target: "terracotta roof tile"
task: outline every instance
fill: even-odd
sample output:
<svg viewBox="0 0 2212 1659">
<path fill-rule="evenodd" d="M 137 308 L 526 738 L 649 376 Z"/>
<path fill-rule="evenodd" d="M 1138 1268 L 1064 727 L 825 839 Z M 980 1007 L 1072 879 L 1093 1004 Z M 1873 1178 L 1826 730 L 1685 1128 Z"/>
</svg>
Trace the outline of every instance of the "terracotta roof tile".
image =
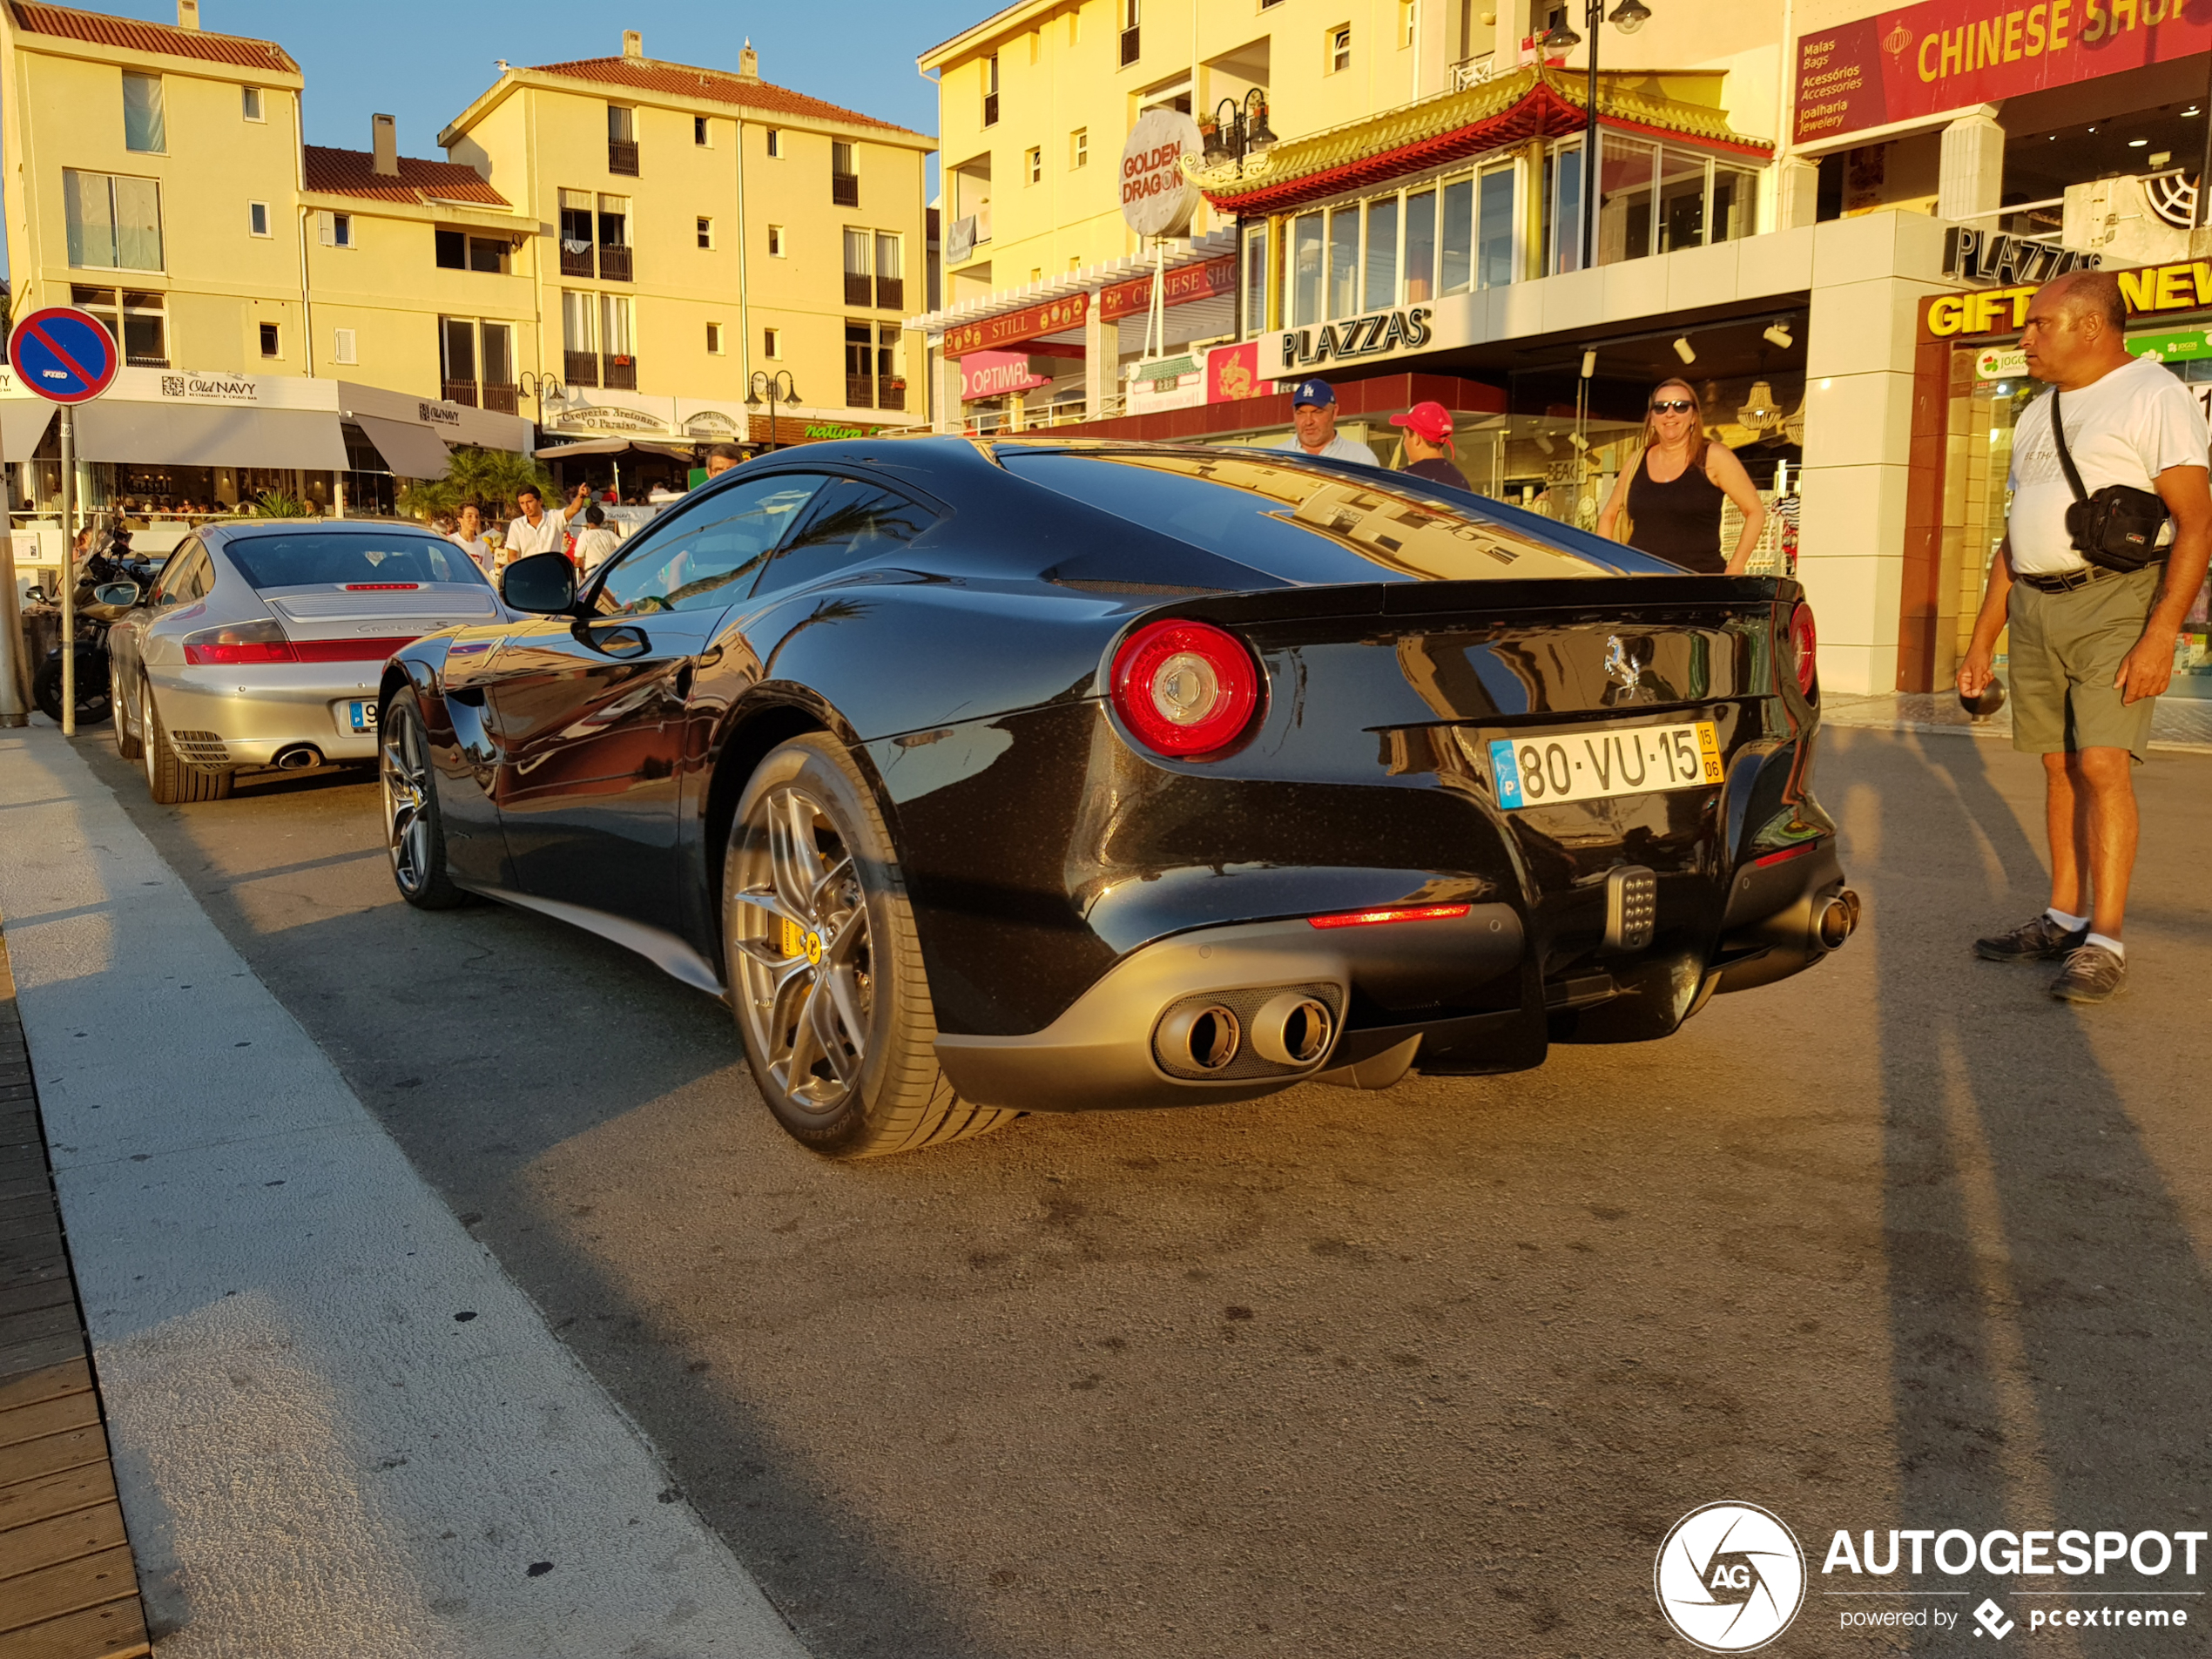
<svg viewBox="0 0 2212 1659">
<path fill-rule="evenodd" d="M 765 82 L 744 80 L 729 72 L 651 60 L 618 57 L 581 60 L 537 66 L 534 72 L 649 92 L 700 98 L 768 112 L 909 132 L 908 129 Z"/>
<path fill-rule="evenodd" d="M 413 205 L 426 205 L 432 198 L 502 208 L 511 205 L 468 165 L 446 161 L 400 158 L 397 179 L 375 173 L 372 152 L 307 145 L 303 151 L 306 190 Z"/>
<path fill-rule="evenodd" d="M 299 66 L 275 42 L 184 29 L 24 0 L 10 0 L 17 28 L 25 33 L 51 36 L 101 45 L 298 76 Z"/>
</svg>

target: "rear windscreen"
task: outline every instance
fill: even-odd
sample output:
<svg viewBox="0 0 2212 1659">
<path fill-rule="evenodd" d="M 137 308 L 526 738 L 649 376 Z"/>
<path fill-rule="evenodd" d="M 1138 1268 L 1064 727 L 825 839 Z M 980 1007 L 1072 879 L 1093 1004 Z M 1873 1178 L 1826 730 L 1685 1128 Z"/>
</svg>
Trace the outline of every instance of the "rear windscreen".
<svg viewBox="0 0 2212 1659">
<path fill-rule="evenodd" d="M 1666 563 L 1558 525 L 1534 531 L 1525 513 L 1466 500 L 1452 505 L 1409 480 L 1379 468 L 1355 473 L 1288 465 L 1251 449 L 1063 452 L 1026 450 L 1008 446 L 997 452 L 1008 473 L 1294 583 L 1331 583 L 1359 581 L 1595 577 L 1631 570 L 1672 570 Z"/>
<path fill-rule="evenodd" d="M 221 551 L 256 590 L 310 585 L 391 583 L 441 583 L 486 587 L 485 579 L 468 556 L 455 544 L 423 533 L 399 530 L 389 535 L 310 531 L 235 537 L 222 543 Z"/>
</svg>

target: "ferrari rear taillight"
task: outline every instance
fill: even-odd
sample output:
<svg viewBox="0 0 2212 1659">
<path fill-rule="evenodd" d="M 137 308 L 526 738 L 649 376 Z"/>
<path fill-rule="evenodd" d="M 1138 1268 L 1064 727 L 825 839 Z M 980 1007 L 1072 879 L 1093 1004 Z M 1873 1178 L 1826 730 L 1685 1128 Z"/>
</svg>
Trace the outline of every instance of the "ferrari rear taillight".
<svg viewBox="0 0 2212 1659">
<path fill-rule="evenodd" d="M 1799 603 L 1791 613 L 1787 626 L 1787 634 L 1794 661 L 1796 675 L 1801 691 L 1809 701 L 1813 698 L 1817 685 L 1817 635 L 1813 614 L 1809 604 Z"/>
<path fill-rule="evenodd" d="M 300 659 L 291 643 L 273 618 L 233 624 L 186 635 L 182 643 L 186 664 L 193 665 L 235 665 L 294 663 Z"/>
<path fill-rule="evenodd" d="M 1261 699 L 1261 671 L 1245 645 L 1224 630 L 1203 622 L 1173 620 L 1151 624 L 1131 635 L 1115 655 L 1110 691 L 1115 708 L 1131 733 L 1146 746 L 1163 755 L 1197 759 L 1221 752 L 1244 735 L 1251 725 Z"/>
<path fill-rule="evenodd" d="M 1386 907 L 1359 911 L 1308 917 L 1309 924 L 1313 927 L 1325 929 L 1384 925 L 1414 921 L 1464 918 L 1470 913 L 1471 905 L 1465 903 L 1417 906 Z"/>
</svg>

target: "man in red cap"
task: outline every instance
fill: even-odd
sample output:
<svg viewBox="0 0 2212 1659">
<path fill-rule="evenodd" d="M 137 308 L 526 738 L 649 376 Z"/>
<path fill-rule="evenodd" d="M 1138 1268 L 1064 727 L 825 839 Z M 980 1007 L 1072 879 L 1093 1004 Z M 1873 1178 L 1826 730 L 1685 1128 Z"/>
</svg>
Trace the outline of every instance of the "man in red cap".
<svg viewBox="0 0 2212 1659">
<path fill-rule="evenodd" d="M 1404 446 L 1408 458 L 1407 473 L 1462 490 L 1472 489 L 1467 479 L 1448 456 L 1453 449 L 1453 421 L 1449 412 L 1435 401 L 1424 401 L 1390 419 L 1393 425 L 1405 429 Z"/>
</svg>

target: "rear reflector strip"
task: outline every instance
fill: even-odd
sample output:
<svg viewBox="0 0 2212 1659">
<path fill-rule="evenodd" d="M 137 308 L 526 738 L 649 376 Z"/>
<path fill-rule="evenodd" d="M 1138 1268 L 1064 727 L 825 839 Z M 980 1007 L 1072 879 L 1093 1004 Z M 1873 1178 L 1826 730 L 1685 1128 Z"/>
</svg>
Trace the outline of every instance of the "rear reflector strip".
<svg viewBox="0 0 2212 1659">
<path fill-rule="evenodd" d="M 364 637 L 293 641 L 293 647 L 300 662 L 381 661 L 412 643 L 416 635 L 388 637 Z"/>
<path fill-rule="evenodd" d="M 350 592 L 417 590 L 422 584 L 412 582 L 400 583 L 353 583 L 345 584 L 345 590 Z"/>
<path fill-rule="evenodd" d="M 1390 907 L 1309 917 L 1310 925 L 1318 928 L 1334 928 L 1464 917 L 1469 914 L 1471 907 L 1467 903 Z"/>
<path fill-rule="evenodd" d="M 1804 855 L 1817 850 L 1821 843 L 1818 840 L 1764 855 L 1754 860 L 1755 867 L 1764 867 Z"/>
</svg>

